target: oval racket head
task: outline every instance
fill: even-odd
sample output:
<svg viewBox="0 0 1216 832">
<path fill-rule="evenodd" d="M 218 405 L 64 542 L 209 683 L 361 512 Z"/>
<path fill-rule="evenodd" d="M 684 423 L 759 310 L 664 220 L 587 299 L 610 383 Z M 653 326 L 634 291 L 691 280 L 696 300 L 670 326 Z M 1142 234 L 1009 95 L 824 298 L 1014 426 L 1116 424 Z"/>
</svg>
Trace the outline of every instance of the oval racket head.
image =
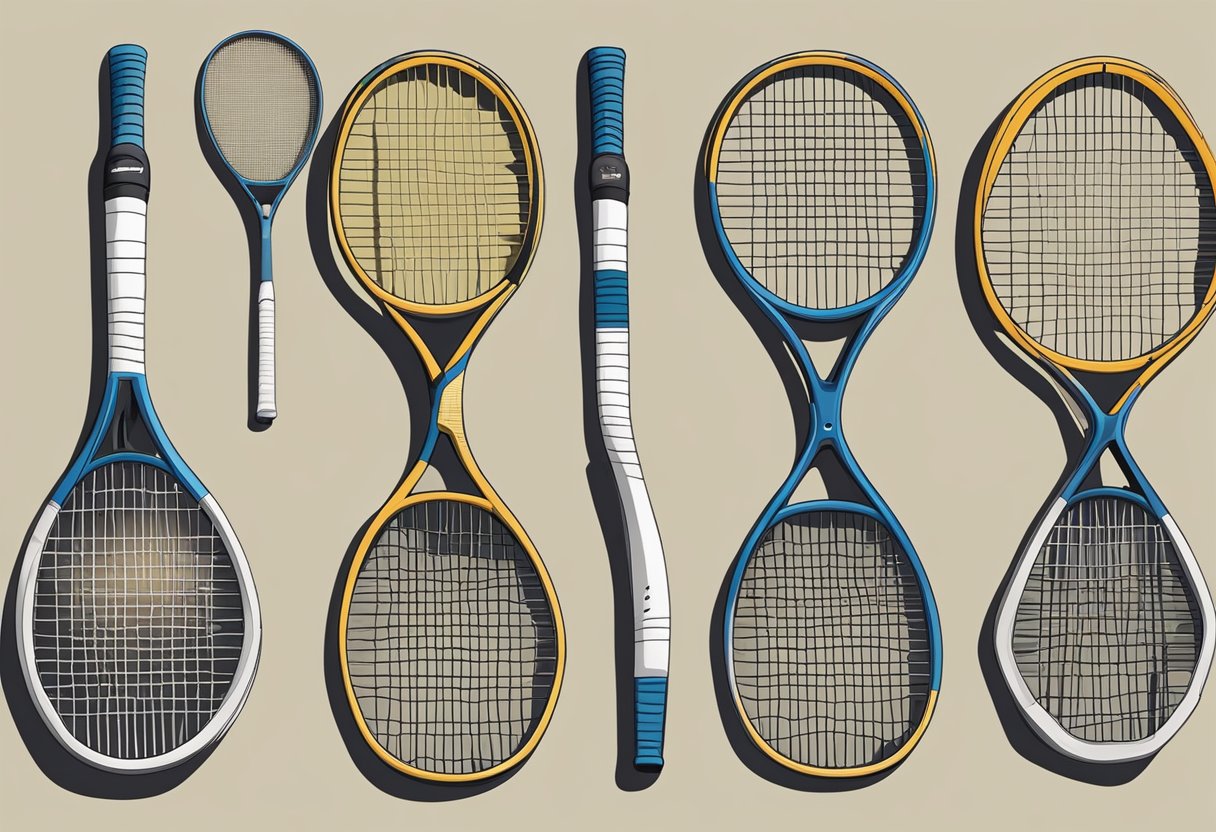
<svg viewBox="0 0 1216 832">
<path fill-rule="evenodd" d="M 354 577 L 342 632 L 349 694 L 362 730 L 382 758 L 402 771 L 431 780 L 480 780 L 505 770 L 530 753 L 547 724 L 555 701 L 561 661 L 559 634 L 547 576 L 538 571 L 536 556 L 487 501 L 457 494 L 425 495 L 410 501 L 380 525 Z"/>
<path fill-rule="evenodd" d="M 249 599 L 249 574 L 232 530 L 209 496 L 202 506 L 178 479 L 160 466 L 138 461 L 106 462 L 84 475 L 57 510 L 53 503 L 44 514 L 32 544 L 22 599 L 29 625 L 23 634 L 21 656 L 36 704 L 61 741 L 78 757 L 113 772 L 147 772 L 182 762 L 220 737 L 240 710 L 253 679 L 260 626 Z"/>
<path fill-rule="evenodd" d="M 270 32 L 249 31 L 230 36 L 214 48 L 204 64 L 201 98 L 206 127 L 222 158 L 241 180 L 255 184 L 284 184 L 293 179 L 310 153 L 317 136 L 320 123 L 320 82 L 315 66 L 301 48 L 287 38 Z"/>
<path fill-rule="evenodd" d="M 529 121 L 515 97 L 493 73 L 465 58 L 447 53 L 413 53 L 386 63 L 360 83 L 347 100 L 337 138 L 330 200 L 333 228 L 344 257 L 368 291 L 391 306 L 421 313 L 452 313 L 474 308 L 522 279 L 531 260 L 542 217 L 542 176 L 538 149 Z"/>
<path fill-rule="evenodd" d="M 1082 743 L 1142 748 L 1150 754 L 1157 735 L 1185 703 L 1200 671 L 1205 628 L 1200 604 L 1175 542 L 1177 534 L 1136 500 L 1110 493 L 1085 496 L 1063 508 L 1038 549 L 1012 615 L 1011 655 L 1028 694 L 1064 732 Z"/>
<path fill-rule="evenodd" d="M 1010 107 L 989 152 L 977 202 L 975 224 L 977 264 L 985 296 L 1001 325 L 1022 347 L 1063 367 L 1094 372 L 1119 372 L 1140 368 L 1168 353 L 1173 354 L 1195 334 L 1216 305 L 1216 205 L 1211 184 L 1216 163 L 1198 128 L 1172 89 L 1145 67 L 1118 58 L 1091 58 L 1063 65 L 1041 77 Z"/>
<path fill-rule="evenodd" d="M 787 767 L 816 776 L 860 776 L 894 766 L 911 750 L 927 725 L 936 701 L 930 629 L 920 582 L 900 540 L 873 511 L 859 507 L 802 505 L 785 510 L 762 536 L 741 574 L 733 610 L 728 658 L 737 704 L 749 733 L 762 750 Z"/>
<path fill-rule="evenodd" d="M 742 81 L 720 109 L 706 147 L 706 172 L 710 186 L 710 205 L 723 244 L 738 275 L 782 311 L 816 319 L 849 318 L 902 291 L 918 267 L 928 243 L 934 208 L 934 162 L 929 135 L 912 101 L 885 72 L 859 58 L 838 53 L 812 52 L 787 56 L 763 66 Z"/>
</svg>

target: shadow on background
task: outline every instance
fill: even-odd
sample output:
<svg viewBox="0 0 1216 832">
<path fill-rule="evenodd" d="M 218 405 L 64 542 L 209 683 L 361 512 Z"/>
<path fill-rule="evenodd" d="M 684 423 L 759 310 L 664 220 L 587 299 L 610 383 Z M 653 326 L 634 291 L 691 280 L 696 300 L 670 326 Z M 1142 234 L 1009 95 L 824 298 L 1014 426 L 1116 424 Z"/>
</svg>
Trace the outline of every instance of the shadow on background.
<svg viewBox="0 0 1216 832">
<path fill-rule="evenodd" d="M 237 207 L 246 232 L 249 261 L 249 297 L 247 321 L 247 419 L 246 424 L 249 431 L 258 432 L 267 430 L 274 423 L 261 421 L 256 418 L 258 388 L 258 313 L 257 298 L 261 280 L 261 233 L 258 209 L 227 166 L 206 128 L 202 106 L 202 83 L 206 61 L 204 60 L 197 73 L 194 94 L 194 110 L 197 141 L 205 159 L 218 180 L 229 194 Z"/>
<path fill-rule="evenodd" d="M 100 770 L 82 762 L 64 748 L 47 727 L 31 699 L 20 664 L 15 632 L 16 594 L 25 552 L 34 529 L 32 523 L 22 543 L 4 600 L 3 623 L 0 627 L 0 680 L 18 732 L 35 763 L 48 778 L 64 789 L 84 796 L 113 799 L 136 799 L 158 795 L 173 789 L 191 775 L 213 752 L 218 742 L 182 764 L 162 771 L 142 774 L 120 774 Z M 98 149 L 89 168 L 86 197 L 89 217 L 89 272 L 91 311 L 91 350 L 90 389 L 86 413 L 76 445 L 60 479 L 82 452 L 98 413 L 108 374 L 108 342 L 105 213 L 102 184 L 105 160 L 110 148 L 110 87 L 108 58 L 102 58 L 98 78 L 98 107 L 99 117 Z M 48 491 L 41 505 L 47 504 L 59 480 Z M 149 166 L 154 172 L 156 155 L 153 149 Z M 155 203 L 155 185 L 149 203 Z"/>
<path fill-rule="evenodd" d="M 970 155 L 962 180 L 955 232 L 955 260 L 960 293 L 972 327 L 992 356 L 1001 366 L 1045 403 L 1056 420 L 1068 462 L 1039 512 L 1021 540 L 984 617 L 977 644 L 977 654 L 986 685 L 1007 738 L 1014 750 L 1033 764 L 1065 777 L 1096 785 L 1116 786 L 1134 780 L 1147 766 L 1153 758 L 1118 764 L 1096 764 L 1079 761 L 1059 753 L 1043 742 L 1025 720 L 1005 682 L 996 657 L 994 631 L 997 612 L 1016 567 L 1017 557 L 1025 548 L 1085 449 L 1085 439 L 1070 409 L 1053 382 L 1044 377 L 1003 334 L 983 294 L 977 267 L 974 234 L 976 198 L 986 156 L 1004 115 L 1002 111 L 990 125 Z M 1086 374 L 1085 381 L 1101 403 L 1127 388 L 1123 376 L 1099 379 Z M 1096 468 L 1090 479 L 1101 477 Z"/>
<path fill-rule="evenodd" d="M 726 294 L 751 326 L 773 363 L 785 389 L 795 426 L 792 460 L 802 450 L 811 432 L 809 395 L 805 382 L 778 329 L 753 300 L 735 275 L 721 247 L 713 222 L 706 179 L 704 145 L 693 178 L 694 209 L 700 242 L 710 269 Z M 900 768 L 906 760 L 873 775 L 845 778 L 812 777 L 788 769 L 773 760 L 758 748 L 746 731 L 735 703 L 733 684 L 727 675 L 724 638 L 726 606 L 732 576 L 743 554 L 739 552 L 730 563 L 712 611 L 708 637 L 712 673 L 720 719 L 731 746 L 741 762 L 759 776 L 777 785 L 804 792 L 840 792 L 858 790 L 878 783 Z M 824 449 L 815 456 L 812 466 L 822 478 L 824 487 L 830 498 L 868 503 L 863 493 L 832 450 Z M 798 337 L 811 342 L 834 342 L 852 336 L 861 321 L 845 321 L 835 324 L 816 323 L 812 327 L 805 322 L 788 319 Z M 705 144 L 719 118 L 716 114 L 705 134 Z M 756 510 L 758 516 L 765 504 L 759 503 Z M 820 367 L 820 375 L 830 375 Z"/>
<path fill-rule="evenodd" d="M 612 586 L 614 615 L 615 701 L 617 733 L 615 779 L 617 787 L 625 791 L 637 791 L 647 788 L 657 780 L 660 771 L 638 769 L 634 764 L 636 739 L 634 725 L 634 620 L 631 575 L 625 520 L 614 476 L 600 430 L 596 379 L 594 253 L 589 167 L 592 159 L 592 142 L 587 60 L 584 54 L 576 74 L 576 102 L 578 147 L 573 186 L 580 251 L 579 332 L 584 438 L 588 459 L 586 477 L 607 552 Z"/>
<path fill-rule="evenodd" d="M 399 480 L 403 480 L 420 454 L 431 412 L 430 385 L 422 364 L 406 335 L 379 307 L 373 307 L 351 285 L 335 259 L 330 242 L 328 192 L 335 143 L 344 107 L 340 108 L 319 138 L 308 168 L 306 188 L 306 216 L 310 249 L 320 276 L 341 307 L 371 336 L 391 362 L 407 399 L 410 443 L 407 457 L 409 461 Z M 486 792 L 509 780 L 527 764 L 527 760 L 495 778 L 469 783 L 439 783 L 413 778 L 386 765 L 367 744 L 355 721 L 347 696 L 338 651 L 338 627 L 345 585 L 358 547 L 371 522 L 371 515 L 354 536 L 341 562 L 330 599 L 323 643 L 323 670 L 331 712 L 352 762 L 372 785 L 393 797 L 426 802 L 441 802 L 466 798 Z M 429 344 L 439 341 L 436 357 L 442 364 L 444 348 L 454 349 L 467 330 L 457 316 L 435 324 L 434 333 L 425 323 L 411 318 Z M 471 487 L 452 477 L 462 474 L 452 466 L 442 471 L 448 486 L 458 490 Z M 438 444 L 436 458 L 440 455 L 444 443 Z"/>
</svg>

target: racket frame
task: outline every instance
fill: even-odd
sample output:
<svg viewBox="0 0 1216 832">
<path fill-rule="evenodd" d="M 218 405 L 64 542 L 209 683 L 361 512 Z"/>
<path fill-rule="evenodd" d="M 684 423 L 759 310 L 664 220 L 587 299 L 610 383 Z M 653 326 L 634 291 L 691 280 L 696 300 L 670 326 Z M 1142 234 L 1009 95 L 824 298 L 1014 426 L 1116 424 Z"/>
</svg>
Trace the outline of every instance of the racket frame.
<svg viewBox="0 0 1216 832">
<path fill-rule="evenodd" d="M 453 783 L 486 780 L 514 768 L 532 753 L 550 723 L 564 675 L 565 651 L 564 625 L 556 592 L 546 568 L 529 536 L 481 471 L 470 450 L 464 430 L 462 403 L 464 373 L 474 347 L 488 325 L 517 289 L 533 260 L 543 218 L 543 170 L 534 132 L 525 111 L 508 87 L 485 67 L 459 54 L 441 51 L 410 52 L 383 63 L 357 83 L 344 104 L 335 144 L 329 194 L 330 214 L 334 237 L 347 263 L 359 281 L 406 334 L 418 354 L 431 385 L 428 427 L 419 455 L 399 485 L 366 526 L 347 574 L 338 621 L 338 650 L 345 691 L 356 724 L 366 743 L 383 762 L 399 771 L 422 780 Z M 488 511 L 508 528 L 532 562 L 550 605 L 556 636 L 556 664 L 553 684 L 545 708 L 531 735 L 510 758 L 478 772 L 452 774 L 422 769 L 402 761 L 382 747 L 366 723 L 351 681 L 346 638 L 352 597 L 361 566 L 386 525 L 398 513 L 411 506 L 443 500 L 464 503 Z M 491 91 L 506 108 L 519 128 L 530 186 L 530 219 L 520 252 L 504 279 L 478 296 L 465 301 L 440 304 L 422 304 L 399 298 L 384 290 L 359 264 L 346 238 L 339 208 L 341 159 L 356 115 L 381 81 L 410 68 L 430 64 L 452 67 L 473 77 Z M 441 433 L 448 437 L 462 466 L 482 495 L 448 491 L 411 492 L 429 468 L 431 457 Z M 435 320 L 477 311 L 481 312 L 451 357 L 441 364 L 407 316 Z"/>
<path fill-rule="evenodd" d="M 720 106 L 705 145 L 705 170 L 711 215 L 719 244 L 736 278 L 783 337 L 806 384 L 810 411 L 809 431 L 791 471 L 751 529 L 736 560 L 726 598 L 724 617 L 724 656 L 736 709 L 744 728 L 760 750 L 783 767 L 807 775 L 830 778 L 859 777 L 875 774 L 898 764 L 917 746 L 935 710 L 942 673 L 941 631 L 938 611 L 928 577 L 906 532 L 861 469 L 843 437 L 840 416 L 844 389 L 865 342 L 910 284 L 924 258 L 930 240 L 936 205 L 936 168 L 932 142 L 918 109 L 897 81 L 878 66 L 858 56 L 832 51 L 812 51 L 789 54 L 761 66 L 740 81 Z M 813 512 L 845 511 L 860 514 L 885 524 L 907 556 L 924 601 L 929 642 L 931 675 L 929 695 L 924 714 L 905 743 L 886 759 L 864 766 L 833 768 L 806 765 L 791 759 L 771 747 L 752 726 L 735 683 L 732 646 L 735 609 L 744 573 L 761 539 L 773 527 L 794 514 Z M 803 66 L 833 66 L 855 72 L 879 84 L 903 109 L 921 141 L 926 178 L 925 211 L 918 234 L 900 273 L 874 295 L 853 304 L 833 309 L 810 309 L 792 304 L 765 288 L 747 272 L 732 248 L 725 231 L 717 199 L 716 176 L 723 137 L 738 108 L 758 85 L 783 71 Z M 830 447 L 870 504 L 830 499 L 788 503 L 821 450 Z M 806 347 L 787 319 L 829 324 L 864 317 L 863 322 L 848 338 L 827 378 L 820 377 Z"/>
<path fill-rule="evenodd" d="M 277 418 L 274 339 L 275 327 L 275 298 L 273 284 L 271 234 L 274 217 L 283 198 L 311 155 L 319 134 L 323 108 L 323 94 L 318 71 L 310 56 L 294 41 L 281 34 L 265 30 L 252 29 L 236 33 L 225 38 L 210 51 L 204 61 L 199 89 L 199 108 L 206 132 L 220 160 L 252 202 L 257 212 L 260 230 L 260 260 L 258 304 L 259 314 L 259 350 L 257 419 L 268 423 Z M 230 164 L 212 130 L 206 106 L 206 82 L 212 59 L 224 47 L 236 40 L 248 37 L 259 37 L 279 41 L 301 57 L 312 78 L 317 98 L 317 115 L 299 158 L 292 169 L 284 177 L 274 180 L 255 180 L 244 177 Z M 274 194 L 268 203 L 255 194 L 255 190 L 264 196 Z"/>
<path fill-rule="evenodd" d="M 1067 756 L 1084 762 L 1115 763 L 1140 760 L 1159 751 L 1181 728 L 1198 703 L 1216 648 L 1216 608 L 1191 547 L 1128 449 L 1125 432 L 1130 410 L 1146 385 L 1192 341 L 1216 307 L 1216 279 L 1192 317 L 1177 334 L 1157 348 L 1134 358 L 1107 361 L 1073 358 L 1039 344 L 1013 320 L 996 293 L 983 250 L 983 215 L 1006 156 L 1022 129 L 1041 103 L 1067 82 L 1092 74 L 1110 73 L 1123 76 L 1144 86 L 1168 108 L 1193 143 L 1210 178 L 1216 177 L 1216 160 L 1185 105 L 1170 86 L 1146 66 L 1123 58 L 1099 56 L 1075 60 L 1053 68 L 1027 87 L 1007 110 L 987 154 L 981 175 L 973 226 L 977 268 L 984 297 L 1005 334 L 1044 369 L 1083 410 L 1087 444 L 1018 558 L 999 605 L 994 630 L 995 650 L 1004 680 L 1029 724 L 1046 744 Z M 1037 702 L 1022 676 L 1012 649 L 1014 623 L 1019 602 L 1038 555 L 1063 511 L 1076 503 L 1098 497 L 1111 497 L 1131 502 L 1163 522 L 1194 592 L 1205 629 L 1191 686 L 1171 716 L 1149 738 L 1127 742 L 1098 742 L 1083 740 L 1068 732 Z M 1104 409 L 1074 374 L 1078 372 L 1101 374 L 1140 373 L 1110 409 Z M 1100 487 L 1083 488 L 1085 482 L 1108 450 L 1122 469 L 1130 488 Z"/>
<path fill-rule="evenodd" d="M 261 642 L 260 607 L 250 568 L 235 531 L 215 500 L 172 445 L 152 403 L 144 371 L 115 370 L 116 361 L 127 366 L 132 362 L 117 358 L 112 344 L 106 383 L 93 426 L 81 450 L 59 482 L 39 516 L 25 548 L 17 591 L 16 638 L 20 663 L 34 706 L 54 737 L 75 757 L 97 768 L 119 774 L 143 774 L 162 770 L 184 762 L 220 740 L 240 713 L 249 694 L 258 665 Z M 99 753 L 76 738 L 52 704 L 38 677 L 34 642 L 34 605 L 40 565 L 47 536 L 70 493 L 86 476 L 104 465 L 127 462 L 151 466 L 176 478 L 199 505 L 224 544 L 239 579 L 245 630 L 240 658 L 224 701 L 201 732 L 167 753 L 138 759 L 124 759 Z M 131 401 L 153 441 L 157 455 L 128 451 L 106 452 L 102 446 L 118 414 L 118 405 L 122 388 L 129 385 Z M 133 55 L 146 62 L 146 51 L 129 44 L 110 49 L 109 59 L 129 60 Z M 121 200 L 137 199 L 146 213 L 147 197 L 120 196 L 106 199 L 107 209 Z M 115 224 L 107 222 L 107 248 L 118 244 Z M 142 114 L 142 77 L 138 92 Z M 136 363 L 142 368 L 144 359 L 142 354 Z M 117 71 L 111 66 L 112 82 Z M 113 300 L 115 288 L 109 288 Z"/>
</svg>

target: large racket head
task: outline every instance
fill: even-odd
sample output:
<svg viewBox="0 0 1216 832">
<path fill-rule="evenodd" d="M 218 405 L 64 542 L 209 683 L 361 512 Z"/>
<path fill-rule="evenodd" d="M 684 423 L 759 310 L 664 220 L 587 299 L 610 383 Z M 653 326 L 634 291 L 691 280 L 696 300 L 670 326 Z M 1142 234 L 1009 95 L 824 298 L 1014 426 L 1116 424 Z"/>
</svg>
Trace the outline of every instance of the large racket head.
<svg viewBox="0 0 1216 832">
<path fill-rule="evenodd" d="M 1037 732 L 1056 748 L 1080 760 L 1115 762 L 1142 758 L 1155 752 L 1176 733 L 1196 705 L 1212 659 L 1213 636 L 1212 603 L 1189 547 L 1171 518 L 1157 516 L 1146 501 L 1124 490 L 1108 488 L 1083 493 L 1069 501 L 1058 500 L 1020 563 L 998 615 L 998 654 L 1013 691 Z"/>
<path fill-rule="evenodd" d="M 521 281 L 531 260 L 541 223 L 543 187 L 539 153 L 530 123 L 515 96 L 494 73 L 464 57 L 447 53 L 411 53 L 387 62 L 360 82 L 346 100 L 337 137 L 330 187 L 330 210 L 335 236 L 348 264 L 369 292 L 391 306 L 421 314 L 450 314 L 474 308 Z"/>
<path fill-rule="evenodd" d="M 255 672 L 260 641 L 260 620 L 248 567 L 232 529 L 209 495 L 200 500 L 157 459 L 108 461 L 87 472 L 58 507 L 53 501 L 44 511 L 31 538 L 22 572 L 19 652 L 35 705 L 59 741 L 78 757 L 100 768 L 123 773 L 144 773 L 181 763 L 213 743 L 226 731 L 245 701 Z"/>
<path fill-rule="evenodd" d="M 925 729 L 935 707 L 940 675 L 936 613 L 926 595 L 919 564 L 902 538 L 872 509 L 845 503 L 809 503 L 787 508 L 761 536 L 736 573 L 727 610 L 727 660 L 737 706 L 747 732 L 763 751 L 785 767 L 807 774 L 832 777 L 868 775 L 893 766 L 909 753 Z"/>
<path fill-rule="evenodd" d="M 832 52 L 808 52 L 782 57 L 756 70 L 737 85 L 721 106 L 708 135 L 704 154 L 710 206 L 721 243 L 739 277 L 779 309 L 809 319 L 841 319 L 863 312 L 906 287 L 922 259 L 930 236 L 935 200 L 935 169 L 930 135 L 910 98 L 888 74 L 863 59 Z"/>
<path fill-rule="evenodd" d="M 1122 372 L 1142 367 L 1181 350 L 1216 306 L 1216 206 L 1211 185 L 1216 166 L 1209 148 L 1183 103 L 1166 83 L 1142 65 L 1116 58 L 1089 58 L 1056 67 L 1032 84 L 1007 111 L 988 153 L 976 203 L 974 227 L 978 269 L 985 296 L 1002 327 L 1023 348 L 1062 367 L 1093 372 Z"/>
<path fill-rule="evenodd" d="M 319 131 L 322 93 L 318 73 L 310 58 L 297 44 L 278 34 L 262 31 L 246 31 L 228 37 L 214 48 L 204 63 L 200 97 L 206 128 L 227 165 L 244 181 L 255 184 L 287 184 L 294 178 L 311 152 Z"/>
<path fill-rule="evenodd" d="M 557 699 L 564 659 L 564 644 L 554 591 L 544 568 L 519 524 L 482 498 L 444 492 L 419 494 L 383 511 L 368 530 L 352 567 L 340 620 L 340 652 L 349 700 L 361 732 L 373 750 L 393 768 L 430 781 L 469 781 L 491 777 L 511 768 L 531 753 L 548 723 Z"/>
</svg>

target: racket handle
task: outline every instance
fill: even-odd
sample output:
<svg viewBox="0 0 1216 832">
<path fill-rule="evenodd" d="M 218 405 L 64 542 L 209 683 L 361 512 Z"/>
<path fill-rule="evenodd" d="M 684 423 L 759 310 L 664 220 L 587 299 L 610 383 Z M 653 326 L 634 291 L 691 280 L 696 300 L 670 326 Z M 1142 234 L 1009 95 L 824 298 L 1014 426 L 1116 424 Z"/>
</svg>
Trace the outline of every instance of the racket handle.
<svg viewBox="0 0 1216 832">
<path fill-rule="evenodd" d="M 144 143 L 144 90 L 147 53 L 143 47 L 131 44 L 112 47 L 108 54 L 110 78 L 111 132 L 111 147 L 123 144 L 131 144 L 142 148 Z"/>
<path fill-rule="evenodd" d="M 262 281 L 259 288 L 258 299 L 258 394 L 256 410 L 256 418 L 263 422 L 273 421 L 277 416 L 275 389 L 275 299 L 272 281 Z"/>
<path fill-rule="evenodd" d="M 619 156 L 623 154 L 623 101 L 625 54 L 622 49 L 615 47 L 595 47 L 588 52 L 588 75 L 590 87 L 591 123 L 594 155 L 610 154 Z"/>
<path fill-rule="evenodd" d="M 635 736 L 636 740 L 634 765 L 639 768 L 654 769 L 660 768 L 664 765 L 663 751 L 668 681 L 666 677 L 639 677 L 635 680 Z"/>
</svg>

